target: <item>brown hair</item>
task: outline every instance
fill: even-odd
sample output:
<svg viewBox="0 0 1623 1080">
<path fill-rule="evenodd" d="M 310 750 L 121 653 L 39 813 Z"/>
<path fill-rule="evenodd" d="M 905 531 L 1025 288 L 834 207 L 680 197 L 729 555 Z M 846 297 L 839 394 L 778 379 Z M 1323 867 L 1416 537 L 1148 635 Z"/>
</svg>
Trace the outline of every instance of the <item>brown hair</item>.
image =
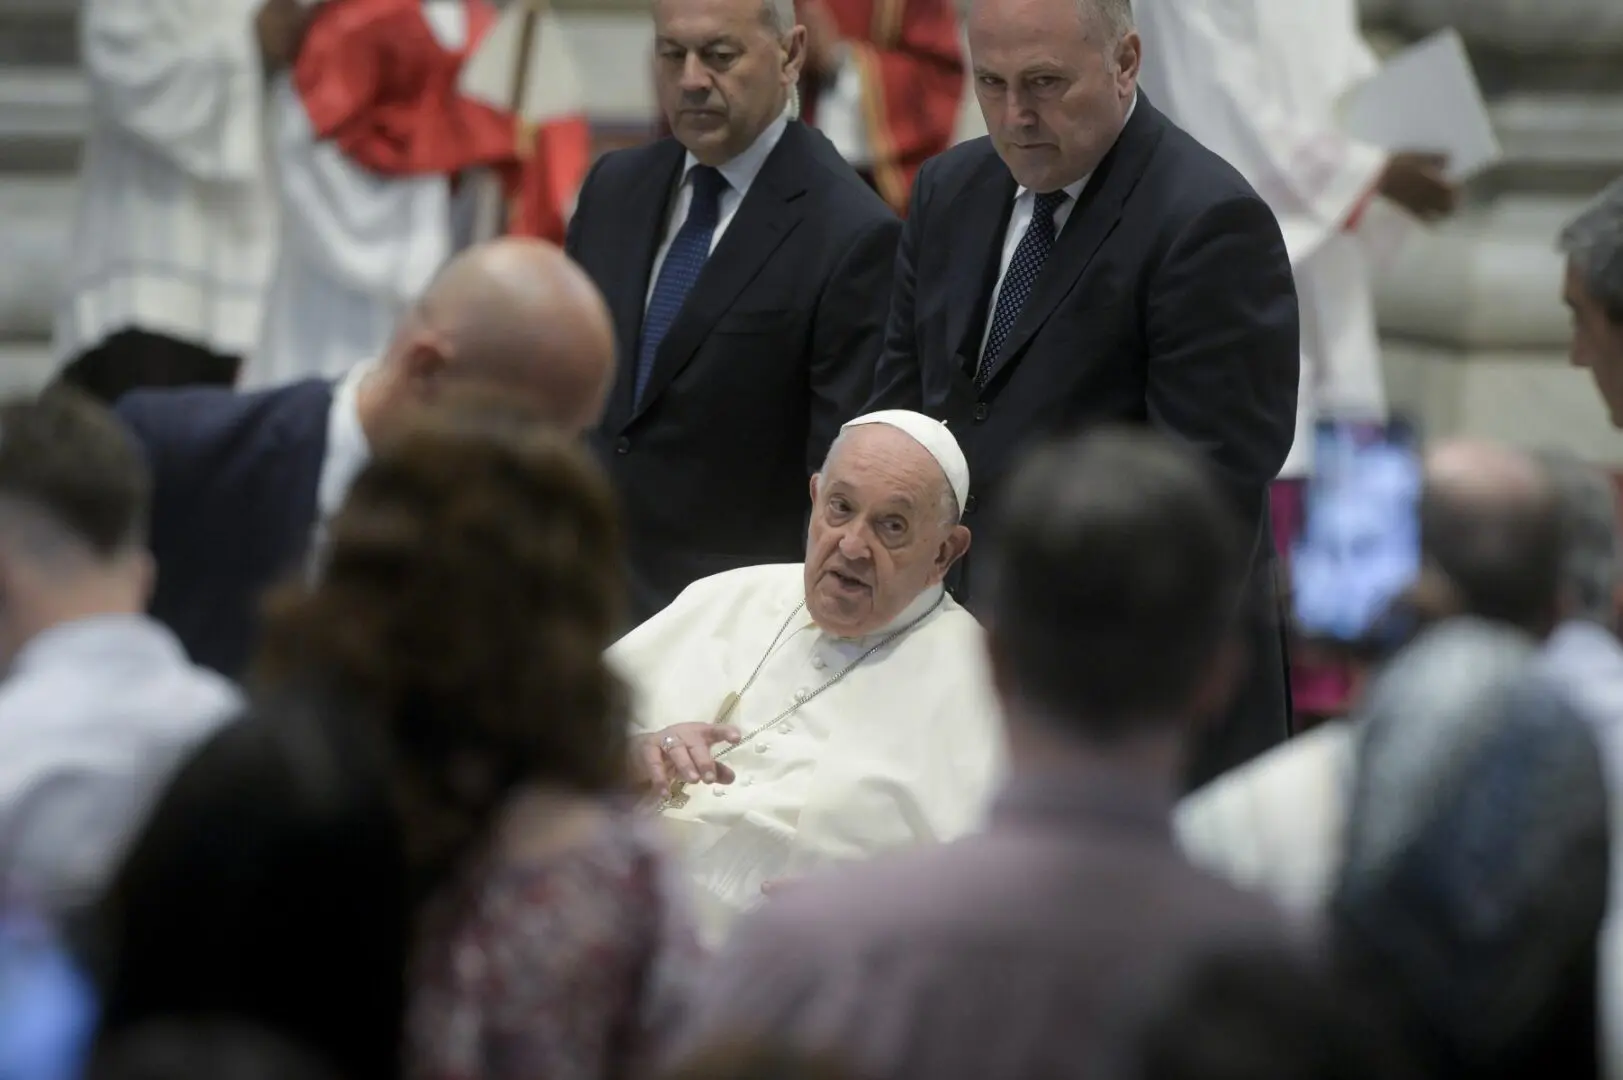
<svg viewBox="0 0 1623 1080">
<path fill-rule="evenodd" d="M 66 386 L 54 386 L 39 394 L 0 400 L 0 495 L 28 504 L 102 556 L 112 556 L 144 541 L 151 496 L 150 478 L 140 450 L 113 414 L 96 400 Z"/>
<path fill-rule="evenodd" d="M 621 586 L 620 542 L 612 495 L 601 473 L 582 451 L 556 434 L 473 414 L 443 411 L 416 419 L 383 447 L 357 480 L 333 525 L 322 578 L 316 587 L 290 586 L 270 598 L 256 676 L 262 684 L 313 683 L 368 711 L 379 726 L 391 760 L 392 782 L 419 897 L 436 887 L 485 837 L 510 793 L 529 783 L 547 783 L 587 792 L 609 791 L 623 780 L 625 764 L 623 691 L 602 657 L 618 623 Z"/>
</svg>

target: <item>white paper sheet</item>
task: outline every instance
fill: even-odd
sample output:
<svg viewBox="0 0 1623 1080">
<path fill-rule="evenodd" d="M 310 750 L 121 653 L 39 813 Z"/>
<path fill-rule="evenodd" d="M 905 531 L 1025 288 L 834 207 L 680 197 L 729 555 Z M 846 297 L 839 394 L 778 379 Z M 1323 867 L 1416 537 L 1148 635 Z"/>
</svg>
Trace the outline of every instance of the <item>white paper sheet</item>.
<svg viewBox="0 0 1623 1080">
<path fill-rule="evenodd" d="M 1478 84 L 1459 34 L 1451 28 L 1431 35 L 1395 56 L 1375 75 L 1350 93 L 1342 106 L 1346 129 L 1356 136 L 1389 150 L 1442 153 L 1449 157 L 1447 173 L 1450 179 L 1463 182 L 1499 161 L 1503 156 Z"/>
</svg>

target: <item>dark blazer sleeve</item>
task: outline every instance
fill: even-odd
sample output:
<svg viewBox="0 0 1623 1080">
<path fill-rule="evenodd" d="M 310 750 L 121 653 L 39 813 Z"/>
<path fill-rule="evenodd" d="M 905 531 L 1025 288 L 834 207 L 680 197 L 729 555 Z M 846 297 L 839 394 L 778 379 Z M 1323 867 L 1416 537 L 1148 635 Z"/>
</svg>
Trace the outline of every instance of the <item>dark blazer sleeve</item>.
<svg viewBox="0 0 1623 1080">
<path fill-rule="evenodd" d="M 882 351 L 875 370 L 873 394 L 865 411 L 888 409 L 923 410 L 923 378 L 915 340 L 916 257 L 929 213 L 929 198 L 935 160 L 926 162 L 917 175 L 895 257 L 888 317 Z"/>
<path fill-rule="evenodd" d="M 814 321 L 810 376 L 811 399 L 807 454 L 808 471 L 818 469 L 841 424 L 855 416 L 871 392 L 875 360 L 882 349 L 901 222 L 890 215 L 878 217 L 860 232 L 837 264 L 820 299 Z"/>
<path fill-rule="evenodd" d="M 1193 446 L 1214 466 L 1251 524 L 1260 520 L 1263 493 L 1285 461 L 1294 438 L 1300 360 L 1299 313 L 1288 255 L 1274 215 L 1259 198 L 1244 196 L 1220 202 L 1194 217 L 1172 244 L 1152 280 L 1146 299 L 1148 361 L 1146 404 L 1151 425 Z"/>
<path fill-rule="evenodd" d="M 165 391 L 136 391 L 122 396 L 112 409 L 142 453 L 155 486 L 169 473 L 174 459 L 171 444 L 176 433 L 174 421 L 184 422 L 183 418 L 165 415 Z"/>
</svg>

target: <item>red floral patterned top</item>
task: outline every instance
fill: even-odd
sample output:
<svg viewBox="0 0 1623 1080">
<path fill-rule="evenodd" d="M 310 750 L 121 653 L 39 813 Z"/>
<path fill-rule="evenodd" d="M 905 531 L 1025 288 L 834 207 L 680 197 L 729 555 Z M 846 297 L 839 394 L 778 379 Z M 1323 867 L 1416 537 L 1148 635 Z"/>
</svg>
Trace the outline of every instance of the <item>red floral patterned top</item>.
<svg viewBox="0 0 1623 1080">
<path fill-rule="evenodd" d="M 653 1039 L 671 1035 L 679 1006 L 677 980 L 688 976 L 702 956 L 676 897 L 678 886 L 645 819 L 628 810 L 615 812 L 589 839 L 533 865 L 477 866 L 427 925 L 445 929 L 421 940 L 408 1015 L 406 1073 L 414 1080 L 611 1080 L 642 1075 L 660 1052 Z"/>
</svg>

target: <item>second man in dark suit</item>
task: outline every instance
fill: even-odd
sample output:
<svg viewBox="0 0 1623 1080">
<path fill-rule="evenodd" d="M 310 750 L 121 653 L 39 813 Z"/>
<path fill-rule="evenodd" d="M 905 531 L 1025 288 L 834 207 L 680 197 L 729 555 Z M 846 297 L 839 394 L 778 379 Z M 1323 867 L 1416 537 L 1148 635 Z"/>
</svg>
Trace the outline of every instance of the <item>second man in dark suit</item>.
<svg viewBox="0 0 1623 1080">
<path fill-rule="evenodd" d="M 631 567 L 633 614 L 639 621 L 657 612 L 692 581 L 741 566 L 799 560 L 805 543 L 805 487 L 839 428 L 868 397 L 882 339 L 900 223 L 822 136 L 792 117 L 793 90 L 805 59 L 805 30 L 796 25 L 792 0 L 657 0 L 654 6 L 657 87 L 672 137 L 602 157 L 583 186 L 569 232 L 568 250 L 592 275 L 611 303 L 619 339 L 619 371 L 595 442 L 623 502 Z"/>
<path fill-rule="evenodd" d="M 984 505 L 1035 436 L 1107 420 L 1145 423 L 1204 453 L 1252 536 L 1252 678 L 1233 715 L 1201 744 L 1192 779 L 1204 779 L 1285 737 L 1287 708 L 1281 639 L 1271 591 L 1272 553 L 1265 494 L 1289 451 L 1293 437 L 1299 361 L 1298 310 L 1288 257 L 1274 214 L 1237 172 L 1166 119 L 1136 87 L 1140 49 L 1128 0 L 976 0 L 968 23 L 975 87 L 991 136 L 959 145 L 926 164 L 917 179 L 897 269 L 893 308 L 873 408 L 914 408 L 948 421 L 962 443 Z M 959 585 L 958 598 L 974 610 L 983 587 L 971 560 Z M 979 538 L 996 539 L 973 504 L 964 508 Z"/>
</svg>

